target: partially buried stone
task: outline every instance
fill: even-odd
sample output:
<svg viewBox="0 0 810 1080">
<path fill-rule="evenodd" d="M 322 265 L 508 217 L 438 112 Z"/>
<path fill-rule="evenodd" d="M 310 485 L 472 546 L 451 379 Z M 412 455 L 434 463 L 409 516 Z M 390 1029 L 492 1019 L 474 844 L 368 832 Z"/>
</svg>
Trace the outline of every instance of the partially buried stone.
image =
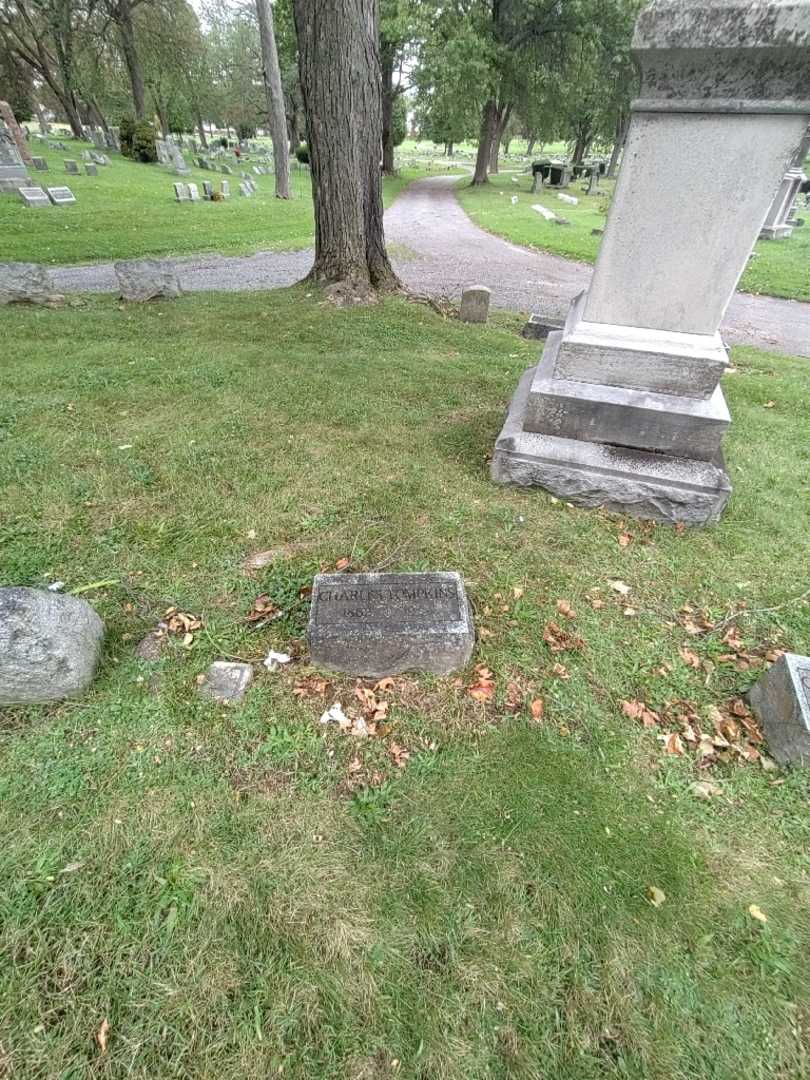
<svg viewBox="0 0 810 1080">
<path fill-rule="evenodd" d="M 181 288 L 175 267 L 172 262 L 149 259 L 122 261 L 114 263 L 114 269 L 120 288 L 122 298 L 130 301 L 143 302 L 156 298 L 175 298 L 181 295 Z"/>
<path fill-rule="evenodd" d="M 472 653 L 474 638 L 472 614 L 460 576 L 453 572 L 394 574 L 325 574 L 316 576 L 313 589 L 308 638 L 313 663 L 357 675 L 378 678 L 407 671 L 423 671 L 444 675 L 466 665 Z"/>
<path fill-rule="evenodd" d="M 80 694 L 90 685 L 97 667 L 104 633 L 103 621 L 88 603 L 78 598 L 25 587 L 0 587 L 0 706 L 56 701 Z"/>
<path fill-rule="evenodd" d="M 242 700 L 253 678 L 253 670 L 251 664 L 225 661 L 217 661 L 212 663 L 199 689 L 200 695 L 223 703 L 237 703 Z"/>
<path fill-rule="evenodd" d="M 24 302 L 42 304 L 48 304 L 64 299 L 54 291 L 49 273 L 41 264 L 13 262 L 11 263 L 0 263 L 0 306 L 15 302 Z"/>
<path fill-rule="evenodd" d="M 761 723 L 772 755 L 781 764 L 810 765 L 810 657 L 796 654 L 786 653 L 777 660 L 749 692 L 749 698 L 753 709 Z"/>
<path fill-rule="evenodd" d="M 473 286 L 465 289 L 462 294 L 460 317 L 462 321 L 469 323 L 487 323 L 491 293 L 490 289 L 484 286 Z"/>
</svg>

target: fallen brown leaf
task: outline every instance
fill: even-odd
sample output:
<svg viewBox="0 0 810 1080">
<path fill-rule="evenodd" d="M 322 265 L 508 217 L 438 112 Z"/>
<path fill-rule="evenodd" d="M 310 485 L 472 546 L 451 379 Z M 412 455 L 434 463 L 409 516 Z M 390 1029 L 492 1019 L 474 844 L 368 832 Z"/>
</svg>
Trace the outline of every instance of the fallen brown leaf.
<svg viewBox="0 0 810 1080">
<path fill-rule="evenodd" d="M 548 645 L 552 653 L 557 653 L 565 651 L 579 651 L 583 649 L 585 644 L 582 638 L 567 631 L 551 619 L 546 625 L 543 634 L 543 639 Z"/>
<path fill-rule="evenodd" d="M 108 1036 L 110 1027 L 108 1019 L 105 1016 L 97 1032 L 95 1037 L 100 1050 L 101 1054 L 106 1054 L 108 1043 Z"/>
<path fill-rule="evenodd" d="M 544 699 L 540 698 L 536 698 L 531 702 L 530 709 L 533 719 L 538 721 L 543 717 L 544 711 Z"/>
<path fill-rule="evenodd" d="M 563 599 L 558 599 L 556 603 L 556 608 L 559 613 L 570 619 L 574 619 L 576 614 L 569 602 Z"/>
</svg>

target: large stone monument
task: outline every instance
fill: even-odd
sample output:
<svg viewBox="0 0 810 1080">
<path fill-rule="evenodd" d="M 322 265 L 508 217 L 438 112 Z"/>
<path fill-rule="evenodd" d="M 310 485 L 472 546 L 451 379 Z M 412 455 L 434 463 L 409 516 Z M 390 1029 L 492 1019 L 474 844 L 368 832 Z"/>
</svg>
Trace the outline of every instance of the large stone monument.
<svg viewBox="0 0 810 1080">
<path fill-rule="evenodd" d="M 17 121 L 11 106 L 6 101 L 0 100 L 0 119 L 5 125 L 14 140 L 19 152 L 23 164 L 27 166 L 33 166 L 32 156 L 26 140 L 25 135 Z"/>
<path fill-rule="evenodd" d="M 542 359 L 520 382 L 493 455 L 492 473 L 496 482 L 541 486 L 579 505 L 600 506 L 655 520 L 703 524 L 719 518 L 731 491 L 720 444 L 730 419 L 719 381 L 728 359 L 717 329 L 778 188 L 810 121 L 810 0 L 771 0 L 752 4 L 746 0 L 656 0 L 639 14 L 632 51 L 642 76 L 641 97 L 634 102 L 623 164 L 590 289 L 573 300 L 564 329 L 549 335 Z"/>
<path fill-rule="evenodd" d="M 31 181 L 14 140 L 6 128 L 0 126 L 0 193 L 17 192 L 20 187 L 30 186 Z"/>
<path fill-rule="evenodd" d="M 809 127 L 790 166 L 785 174 L 767 216 L 760 235 L 766 239 L 785 239 L 791 236 L 794 226 L 793 212 L 801 186 L 807 179 L 803 169 L 804 163 L 810 150 L 810 129 Z"/>
</svg>

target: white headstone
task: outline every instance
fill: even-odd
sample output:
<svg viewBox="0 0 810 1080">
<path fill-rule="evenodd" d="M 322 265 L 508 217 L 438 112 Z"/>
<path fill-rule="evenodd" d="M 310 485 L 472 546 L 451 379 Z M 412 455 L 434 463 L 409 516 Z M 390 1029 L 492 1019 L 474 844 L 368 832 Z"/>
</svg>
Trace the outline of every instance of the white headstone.
<svg viewBox="0 0 810 1080">
<path fill-rule="evenodd" d="M 43 188 L 35 186 L 29 187 L 20 187 L 18 191 L 25 205 L 32 208 L 47 207 L 51 205 L 49 198 Z"/>
<path fill-rule="evenodd" d="M 56 206 L 61 206 L 73 204 L 77 201 L 71 190 L 67 187 L 48 187 L 47 193 L 52 203 Z"/>
</svg>

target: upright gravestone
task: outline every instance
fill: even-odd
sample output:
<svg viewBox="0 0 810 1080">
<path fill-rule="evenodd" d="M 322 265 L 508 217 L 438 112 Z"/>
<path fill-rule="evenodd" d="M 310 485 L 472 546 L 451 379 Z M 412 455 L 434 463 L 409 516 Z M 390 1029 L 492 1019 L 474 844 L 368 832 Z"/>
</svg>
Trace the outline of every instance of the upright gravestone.
<svg viewBox="0 0 810 1080">
<path fill-rule="evenodd" d="M 170 161 L 177 175 L 188 175 L 190 171 L 188 166 L 178 145 L 174 141 L 169 141 L 165 143 Z"/>
<path fill-rule="evenodd" d="M 471 286 L 463 290 L 461 299 L 460 314 L 461 321 L 469 323 L 487 323 L 491 296 L 491 290 L 485 286 Z"/>
<path fill-rule="evenodd" d="M 786 652 L 775 662 L 748 693 L 753 710 L 761 722 L 773 757 L 781 764 L 810 765 L 810 657 Z"/>
<path fill-rule="evenodd" d="M 222 180 L 220 186 L 220 193 L 223 199 L 230 199 L 230 184 L 228 180 Z"/>
<path fill-rule="evenodd" d="M 471 611 L 460 576 L 453 572 L 403 573 L 324 574 L 316 576 L 313 587 L 308 639 L 313 663 L 357 675 L 379 678 L 411 670 L 445 674 L 462 667 L 469 661 L 474 643 L 474 629 Z"/>
<path fill-rule="evenodd" d="M 203 181 L 203 195 L 204 199 L 209 201 L 213 199 L 214 190 L 213 183 L 209 181 Z"/>
<path fill-rule="evenodd" d="M 98 176 L 98 166 L 94 163 L 86 163 L 85 166 L 85 174 L 88 176 Z"/>
<path fill-rule="evenodd" d="M 730 419 L 719 381 L 728 359 L 717 329 L 781 180 L 810 120 L 810 0 L 771 0 L 752 6 L 745 0 L 714 0 L 700 5 L 682 0 L 657 0 L 638 15 L 632 48 L 642 76 L 641 98 L 633 103 L 625 157 L 590 288 L 573 302 L 563 331 L 550 334 L 540 363 L 522 378 L 493 454 L 492 473 L 496 482 L 541 486 L 573 502 L 664 521 L 704 524 L 719 519 L 731 491 L 720 446 Z"/>
<path fill-rule="evenodd" d="M 80 173 L 78 162 L 72 159 L 65 159 L 64 162 L 66 172 L 70 175 L 79 175 Z"/>
<path fill-rule="evenodd" d="M 6 101 L 0 100 L 0 119 L 5 125 L 11 135 L 18 150 L 22 163 L 27 166 L 33 166 L 33 160 L 24 134 L 14 115 L 10 105 Z"/>
<path fill-rule="evenodd" d="M 30 185 L 30 178 L 20 156 L 19 151 L 11 135 L 7 130 L 0 128 L 0 193 L 17 191 L 21 187 Z"/>
<path fill-rule="evenodd" d="M 189 201 L 200 201 L 200 197 L 199 192 L 198 185 L 194 183 L 188 183 Z"/>
<path fill-rule="evenodd" d="M 33 167 L 38 171 L 49 171 L 47 162 L 43 157 L 36 156 L 32 158 Z"/>
</svg>

